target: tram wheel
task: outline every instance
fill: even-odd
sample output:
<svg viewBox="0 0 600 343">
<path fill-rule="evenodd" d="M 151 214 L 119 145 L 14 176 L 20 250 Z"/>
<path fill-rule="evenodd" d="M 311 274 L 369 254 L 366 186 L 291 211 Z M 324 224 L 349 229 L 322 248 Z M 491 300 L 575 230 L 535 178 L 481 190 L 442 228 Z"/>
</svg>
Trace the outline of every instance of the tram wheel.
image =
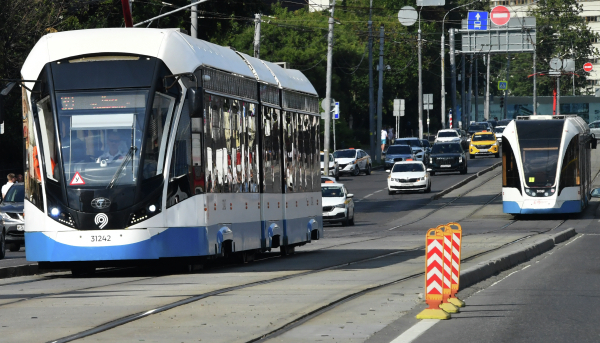
<svg viewBox="0 0 600 343">
<path fill-rule="evenodd" d="M 89 266 L 78 266 L 80 267 L 75 267 L 71 268 L 71 271 L 72 275 L 77 277 L 82 276 L 88 274 L 94 274 L 96 269 L 95 267 Z"/>
<path fill-rule="evenodd" d="M 281 246 L 280 247 L 280 251 L 282 256 L 286 256 L 293 255 L 295 252 L 295 246 L 289 245 L 283 245 Z"/>
</svg>

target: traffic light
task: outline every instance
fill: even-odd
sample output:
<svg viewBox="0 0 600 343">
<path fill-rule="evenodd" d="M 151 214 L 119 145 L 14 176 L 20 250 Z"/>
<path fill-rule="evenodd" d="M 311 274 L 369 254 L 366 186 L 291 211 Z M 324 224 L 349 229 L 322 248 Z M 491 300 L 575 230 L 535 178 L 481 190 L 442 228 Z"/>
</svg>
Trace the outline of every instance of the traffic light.
<svg viewBox="0 0 600 343">
<path fill-rule="evenodd" d="M 500 107 L 503 108 L 504 104 L 504 97 L 500 97 Z"/>
</svg>

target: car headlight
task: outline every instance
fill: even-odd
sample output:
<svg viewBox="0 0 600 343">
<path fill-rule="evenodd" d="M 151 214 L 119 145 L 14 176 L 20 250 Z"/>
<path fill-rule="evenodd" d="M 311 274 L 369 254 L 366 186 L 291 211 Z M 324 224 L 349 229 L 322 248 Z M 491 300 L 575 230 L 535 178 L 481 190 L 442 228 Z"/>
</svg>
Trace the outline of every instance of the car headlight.
<svg viewBox="0 0 600 343">
<path fill-rule="evenodd" d="M 11 220 L 12 219 L 8 214 L 4 213 L 0 213 L 0 217 L 3 219 L 7 220 Z"/>
<path fill-rule="evenodd" d="M 433 159 L 431 157 L 429 160 L 430 163 L 433 163 Z"/>
<path fill-rule="evenodd" d="M 345 205 L 345 203 L 340 204 L 332 206 L 335 208 L 343 208 L 347 207 Z"/>
<path fill-rule="evenodd" d="M 384 160 L 387 162 L 393 162 L 393 159 L 391 158 Z"/>
<path fill-rule="evenodd" d="M 426 176 L 422 176 L 424 177 L 419 178 L 419 181 L 423 181 L 426 180 Z"/>
<path fill-rule="evenodd" d="M 462 163 L 463 161 L 462 156 L 459 156 L 459 160 L 458 158 L 459 163 Z"/>
</svg>

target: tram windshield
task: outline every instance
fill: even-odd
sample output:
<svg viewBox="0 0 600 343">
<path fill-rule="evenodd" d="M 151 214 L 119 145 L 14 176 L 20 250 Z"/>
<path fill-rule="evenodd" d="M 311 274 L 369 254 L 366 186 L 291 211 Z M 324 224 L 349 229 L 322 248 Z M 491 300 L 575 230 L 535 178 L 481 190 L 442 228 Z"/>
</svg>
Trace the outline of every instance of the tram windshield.
<svg viewBox="0 0 600 343">
<path fill-rule="evenodd" d="M 68 186 L 87 187 L 100 187 L 111 188 L 116 185 L 131 185 L 135 183 L 139 166 L 142 135 L 148 92 L 144 90 L 135 90 L 131 91 L 117 91 L 62 93 L 57 94 L 59 133 L 61 137 L 65 181 Z"/>
<path fill-rule="evenodd" d="M 560 144 L 564 122 L 563 120 L 536 120 L 524 121 L 516 121 L 523 166 L 525 183 L 529 187 L 550 187 L 554 185 L 556 178 Z"/>
</svg>

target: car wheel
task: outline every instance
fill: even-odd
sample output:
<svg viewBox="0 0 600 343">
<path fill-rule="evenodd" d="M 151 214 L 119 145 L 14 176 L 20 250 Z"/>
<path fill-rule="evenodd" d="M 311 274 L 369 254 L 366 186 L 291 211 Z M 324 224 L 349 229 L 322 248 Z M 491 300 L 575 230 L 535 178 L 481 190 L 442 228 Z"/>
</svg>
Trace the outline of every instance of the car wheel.
<svg viewBox="0 0 600 343">
<path fill-rule="evenodd" d="M 393 195 L 395 192 L 388 189 L 388 195 Z"/>
<path fill-rule="evenodd" d="M 14 252 L 16 252 L 20 250 L 20 244 L 18 243 L 12 243 L 8 245 L 9 249 L 9 251 Z"/>
<path fill-rule="evenodd" d="M 468 169 L 466 166 L 464 169 L 460 171 L 460 174 L 467 174 Z"/>
<path fill-rule="evenodd" d="M 3 230 L 0 235 L 0 259 L 3 259 L 5 256 L 5 251 L 6 247 L 5 242 L 5 235 L 4 230 Z"/>
<path fill-rule="evenodd" d="M 431 191 L 431 183 L 429 183 L 427 188 L 425 189 L 424 193 L 430 193 Z"/>
<path fill-rule="evenodd" d="M 435 171 L 431 171 L 430 174 L 430 176 L 435 176 Z"/>
<path fill-rule="evenodd" d="M 354 226 L 355 222 L 354 221 L 354 213 L 352 217 L 348 222 L 349 227 L 350 226 Z"/>
<path fill-rule="evenodd" d="M 499 153 L 497 153 L 493 156 L 495 156 L 495 158 L 499 158 Z"/>
<path fill-rule="evenodd" d="M 358 176 L 360 173 L 360 169 L 357 164 L 356 166 L 355 164 L 355 167 L 353 171 L 352 170 L 352 175 L 354 176 Z"/>
<path fill-rule="evenodd" d="M 368 163 L 367 168 L 365 172 L 366 175 L 371 175 L 371 165 L 369 164 Z"/>
<path fill-rule="evenodd" d="M 338 181 L 339 181 L 340 176 L 339 169 L 335 175 L 335 180 Z"/>
<path fill-rule="evenodd" d="M 469 154 L 470 158 L 471 159 L 475 159 L 475 155 L 473 154 Z"/>
</svg>

